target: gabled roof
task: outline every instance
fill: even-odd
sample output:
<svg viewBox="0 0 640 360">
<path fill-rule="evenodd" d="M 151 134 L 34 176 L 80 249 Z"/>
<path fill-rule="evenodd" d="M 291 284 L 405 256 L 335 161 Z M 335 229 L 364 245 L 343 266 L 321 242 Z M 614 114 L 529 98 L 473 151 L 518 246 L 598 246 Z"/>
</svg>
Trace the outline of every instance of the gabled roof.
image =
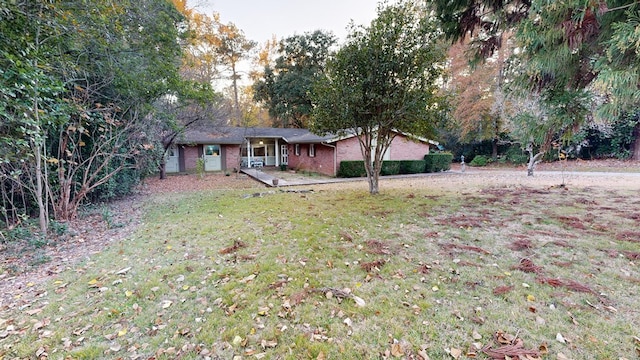
<svg viewBox="0 0 640 360">
<path fill-rule="evenodd" d="M 289 143 L 317 143 L 324 142 L 335 137 L 334 135 L 324 136 L 319 136 L 312 133 L 306 129 L 291 128 L 239 127 L 220 127 L 209 130 L 191 129 L 186 131 L 183 135 L 179 137 L 176 143 L 181 144 L 242 144 L 245 139 L 260 138 L 264 139 L 273 138 L 282 139 Z"/>
<path fill-rule="evenodd" d="M 321 136 L 311 133 L 308 129 L 290 128 L 240 127 L 218 127 L 210 130 L 192 129 L 186 131 L 176 142 L 178 144 L 215 144 L 238 145 L 242 144 L 247 139 L 254 139 L 258 138 L 265 139 L 273 138 L 282 139 L 286 142 L 294 144 L 297 143 L 303 144 L 318 143 L 333 143 L 356 136 L 355 132 L 351 131 L 341 135 L 331 134 Z M 410 134 L 397 131 L 398 133 L 419 141 L 437 145 L 437 142 Z"/>
</svg>

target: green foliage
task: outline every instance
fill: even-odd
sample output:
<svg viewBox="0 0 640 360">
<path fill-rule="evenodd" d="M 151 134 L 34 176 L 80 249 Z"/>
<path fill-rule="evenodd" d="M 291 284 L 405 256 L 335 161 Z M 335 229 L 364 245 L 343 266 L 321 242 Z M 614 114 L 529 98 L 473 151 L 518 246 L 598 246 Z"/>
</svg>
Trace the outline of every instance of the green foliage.
<svg viewBox="0 0 640 360">
<path fill-rule="evenodd" d="M 386 176 L 392 175 L 415 174 L 426 172 L 425 171 L 426 160 L 386 160 L 382 162 L 381 175 Z M 346 178 L 355 177 L 366 177 L 366 172 L 363 161 L 357 160 L 359 161 L 341 161 L 337 176 L 338 177 Z M 441 154 L 446 155 L 450 158 L 449 154 Z M 445 170 L 449 168 L 449 164 Z M 447 156 L 441 157 L 446 158 Z"/>
<path fill-rule="evenodd" d="M 346 43 L 328 63 L 325 76 L 319 77 L 313 88 L 312 97 L 314 105 L 312 130 L 317 133 L 344 133 L 355 134 L 360 142 L 364 159 L 373 159 L 369 173 L 370 194 L 378 193 L 377 178 L 380 173 L 383 155 L 398 131 L 425 137 L 433 135 L 434 124 L 443 111 L 443 102 L 437 91 L 443 68 L 444 52 L 437 44 L 438 29 L 430 18 L 425 16 L 426 10 L 413 1 L 402 1 L 379 10 L 378 16 L 367 28 L 353 28 Z"/>
<path fill-rule="evenodd" d="M 416 174 L 426 172 L 426 166 L 427 160 L 402 160 L 397 162 L 401 163 L 400 164 L 400 174 Z"/>
<path fill-rule="evenodd" d="M 196 162 L 196 173 L 200 176 L 198 177 L 202 178 L 204 177 L 205 169 L 205 162 L 204 158 L 198 158 Z"/>
<path fill-rule="evenodd" d="M 476 155 L 469 164 L 470 166 L 479 167 L 483 167 L 487 165 L 490 161 L 491 160 L 487 157 L 483 155 Z"/>
<path fill-rule="evenodd" d="M 523 153 L 522 149 L 517 146 L 510 146 L 509 148 L 504 155 L 504 157 L 508 162 L 513 164 L 516 165 L 520 165 L 525 164 L 527 163 L 529 159 L 528 155 Z"/>
<path fill-rule="evenodd" d="M 68 226 L 66 223 L 57 221 L 55 220 L 51 220 L 49 226 L 51 231 L 57 236 L 61 236 L 65 234 L 68 230 Z"/>
<path fill-rule="evenodd" d="M 392 161 L 386 160 L 382 162 L 382 165 L 380 174 L 384 176 L 395 175 L 401 174 L 400 169 L 401 171 L 401 165 L 400 161 Z"/>
<path fill-rule="evenodd" d="M 347 178 L 358 177 L 366 177 L 366 170 L 364 166 L 364 161 L 341 161 L 338 170 L 337 177 Z"/>
<path fill-rule="evenodd" d="M 27 226 L 17 226 L 13 228 L 6 231 L 5 237 L 7 241 L 24 241 L 30 239 L 33 235 L 31 228 Z"/>
<path fill-rule="evenodd" d="M 275 67 L 266 66 L 264 74 L 264 78 L 257 81 L 254 85 L 254 99 L 266 105 L 271 116 L 278 120 L 278 126 L 307 128 L 309 117 L 312 111 L 312 104 L 309 96 L 314 80 L 323 73 L 326 62 L 330 55 L 330 49 L 336 42 L 335 35 L 318 30 L 313 32 L 289 37 L 281 41 L 279 51 L 280 55 L 276 60 Z"/>
<path fill-rule="evenodd" d="M 453 159 L 453 155 L 450 153 L 431 153 L 424 156 L 425 163 L 425 172 L 431 173 L 449 170 L 451 167 L 451 163 Z"/>
</svg>

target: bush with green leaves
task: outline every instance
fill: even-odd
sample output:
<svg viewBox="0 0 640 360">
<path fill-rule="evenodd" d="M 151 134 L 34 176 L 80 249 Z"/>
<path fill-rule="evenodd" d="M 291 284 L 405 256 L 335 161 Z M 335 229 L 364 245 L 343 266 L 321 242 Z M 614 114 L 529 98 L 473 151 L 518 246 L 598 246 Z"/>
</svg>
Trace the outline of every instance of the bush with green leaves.
<svg viewBox="0 0 640 360">
<path fill-rule="evenodd" d="M 469 164 L 471 166 L 477 167 L 481 167 L 486 166 L 489 162 L 489 158 L 483 155 L 476 155 Z"/>
<path fill-rule="evenodd" d="M 363 160 L 357 161 L 341 161 L 337 175 L 337 177 L 345 178 L 362 177 L 366 176 L 366 172 Z"/>
<path fill-rule="evenodd" d="M 382 162 L 382 164 L 380 174 L 381 175 L 383 176 L 396 175 L 400 174 L 401 166 L 401 165 L 399 161 L 394 161 L 386 160 Z"/>
<path fill-rule="evenodd" d="M 453 159 L 453 155 L 450 153 L 431 153 L 424 156 L 425 163 L 425 172 L 430 173 L 444 171 L 451 169 L 451 163 Z"/>
<path fill-rule="evenodd" d="M 400 174 L 416 174 L 425 172 L 426 166 L 426 160 L 399 160 L 400 166 Z"/>
</svg>

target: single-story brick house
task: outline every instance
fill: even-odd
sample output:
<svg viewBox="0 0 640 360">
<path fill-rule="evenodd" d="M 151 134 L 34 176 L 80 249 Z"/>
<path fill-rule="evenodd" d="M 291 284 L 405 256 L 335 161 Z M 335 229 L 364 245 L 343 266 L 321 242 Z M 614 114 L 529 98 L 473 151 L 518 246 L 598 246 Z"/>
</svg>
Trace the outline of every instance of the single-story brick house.
<svg viewBox="0 0 640 360">
<path fill-rule="evenodd" d="M 289 168 L 314 172 L 331 176 L 336 176 L 341 160 L 362 160 L 358 139 L 353 135 L 338 136 L 334 135 L 318 136 L 305 129 L 283 128 L 256 128 L 225 127 L 209 130 L 188 130 L 169 151 L 166 167 L 167 173 L 195 171 L 198 158 L 204 158 L 205 171 L 231 171 L 240 167 L 270 166 L 277 167 L 284 164 Z M 385 155 L 383 160 L 420 160 L 429 153 L 430 145 L 438 145 L 434 141 L 401 133 L 398 133 Z"/>
</svg>

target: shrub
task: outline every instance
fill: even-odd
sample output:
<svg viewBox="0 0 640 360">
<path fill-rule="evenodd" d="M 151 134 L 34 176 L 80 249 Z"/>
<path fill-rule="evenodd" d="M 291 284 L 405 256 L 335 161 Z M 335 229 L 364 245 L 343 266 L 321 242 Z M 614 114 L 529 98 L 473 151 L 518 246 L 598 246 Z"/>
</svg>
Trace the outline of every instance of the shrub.
<svg viewBox="0 0 640 360">
<path fill-rule="evenodd" d="M 366 176 L 366 171 L 364 165 L 364 161 L 361 160 L 357 161 L 341 161 L 340 164 L 337 176 L 343 178 L 362 177 Z"/>
<path fill-rule="evenodd" d="M 401 167 L 400 161 L 391 161 L 387 160 L 382 162 L 381 171 L 380 170 L 380 175 L 384 176 L 393 175 L 397 175 L 401 173 L 400 171 Z"/>
<path fill-rule="evenodd" d="M 424 156 L 425 164 L 425 168 L 424 172 L 430 173 L 444 171 L 451 169 L 451 162 L 454 156 L 450 153 L 431 153 L 433 154 L 428 154 Z"/>
<path fill-rule="evenodd" d="M 426 166 L 426 160 L 402 160 L 404 161 L 399 161 L 400 165 L 400 174 L 413 174 L 424 173 Z"/>
<path fill-rule="evenodd" d="M 505 156 L 507 161 L 513 164 L 518 165 L 524 164 L 528 162 L 528 155 L 527 155 L 517 146 L 512 146 L 506 151 Z"/>
<path fill-rule="evenodd" d="M 470 166 L 479 167 L 486 166 L 489 161 L 487 157 L 483 155 L 478 155 L 473 158 L 473 159 L 469 164 Z"/>
</svg>

